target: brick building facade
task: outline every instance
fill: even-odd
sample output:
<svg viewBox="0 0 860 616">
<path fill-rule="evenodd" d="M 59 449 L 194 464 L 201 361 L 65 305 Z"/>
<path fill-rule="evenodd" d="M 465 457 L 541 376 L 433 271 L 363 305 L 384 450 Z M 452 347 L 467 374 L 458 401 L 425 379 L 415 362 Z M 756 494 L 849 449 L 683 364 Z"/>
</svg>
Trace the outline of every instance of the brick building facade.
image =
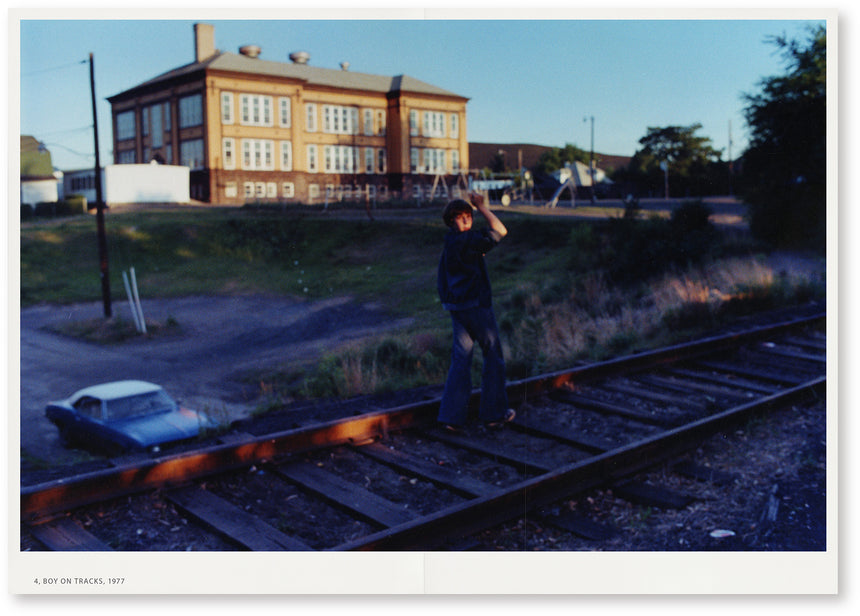
<svg viewBox="0 0 860 616">
<path fill-rule="evenodd" d="M 466 98 L 405 75 L 391 77 L 351 72 L 345 62 L 339 70 L 311 66 L 306 52 L 291 53 L 289 62 L 262 60 L 260 47 L 244 45 L 237 54 L 216 50 L 213 25 L 194 25 L 195 57 L 192 63 L 167 72 L 109 98 L 112 109 L 114 160 L 115 164 L 159 162 L 189 166 L 192 199 L 211 203 L 240 204 L 255 201 L 291 201 L 311 203 L 335 199 L 411 197 L 431 186 L 441 176 L 450 187 L 468 166 L 469 151 L 466 136 Z"/>
</svg>

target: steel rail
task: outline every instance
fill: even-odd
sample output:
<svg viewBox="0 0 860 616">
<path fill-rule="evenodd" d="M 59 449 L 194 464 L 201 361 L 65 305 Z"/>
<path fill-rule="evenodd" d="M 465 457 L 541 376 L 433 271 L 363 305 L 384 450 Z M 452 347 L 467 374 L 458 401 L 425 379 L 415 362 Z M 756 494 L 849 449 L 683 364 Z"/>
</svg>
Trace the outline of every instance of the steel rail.
<svg viewBox="0 0 860 616">
<path fill-rule="evenodd" d="M 823 393 L 827 377 L 821 377 L 759 400 L 739 406 L 569 465 L 525 481 L 505 490 L 480 497 L 337 547 L 335 551 L 370 550 L 427 550 L 498 524 L 524 516 L 537 508 L 590 489 L 613 483 L 673 458 L 698 445 L 707 438 L 758 415 L 794 402 L 814 393 Z"/>
<path fill-rule="evenodd" d="M 199 478 L 318 448 L 365 442 L 386 437 L 388 433 L 433 424 L 440 402 L 439 398 L 385 410 L 372 412 L 356 417 L 335 420 L 318 425 L 259 436 L 244 434 L 225 435 L 220 443 L 190 452 L 170 454 L 146 460 L 129 462 L 115 461 L 116 467 L 23 487 L 20 492 L 21 520 L 32 522 L 83 506 L 117 497 L 154 489 L 176 487 Z M 510 383 L 508 387 L 509 398 L 514 404 L 572 382 L 585 382 L 661 364 L 676 362 L 734 347 L 743 342 L 798 328 L 826 318 L 826 314 L 820 313 L 780 323 L 717 336 Z M 469 404 L 476 405 L 480 396 L 476 389 Z"/>
</svg>

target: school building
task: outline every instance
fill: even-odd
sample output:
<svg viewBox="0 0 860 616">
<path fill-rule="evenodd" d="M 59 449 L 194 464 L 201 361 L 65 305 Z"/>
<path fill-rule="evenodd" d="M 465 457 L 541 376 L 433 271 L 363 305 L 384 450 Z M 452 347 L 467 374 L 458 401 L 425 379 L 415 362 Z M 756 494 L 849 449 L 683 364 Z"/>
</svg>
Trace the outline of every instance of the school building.
<svg viewBox="0 0 860 616">
<path fill-rule="evenodd" d="M 265 60 L 259 45 L 245 45 L 235 53 L 216 50 L 214 25 L 194 24 L 194 61 L 108 98 L 112 108 L 114 163 L 120 165 L 156 162 L 190 167 L 190 197 L 198 201 L 231 205 L 265 200 L 317 203 L 324 199 L 411 198 L 444 180 L 447 186 L 455 185 L 461 171 L 468 169 L 469 150 L 466 135 L 467 98 L 405 75 L 383 76 L 353 72 L 345 61 L 339 69 L 314 67 L 307 52 L 292 52 L 288 61 Z"/>
</svg>

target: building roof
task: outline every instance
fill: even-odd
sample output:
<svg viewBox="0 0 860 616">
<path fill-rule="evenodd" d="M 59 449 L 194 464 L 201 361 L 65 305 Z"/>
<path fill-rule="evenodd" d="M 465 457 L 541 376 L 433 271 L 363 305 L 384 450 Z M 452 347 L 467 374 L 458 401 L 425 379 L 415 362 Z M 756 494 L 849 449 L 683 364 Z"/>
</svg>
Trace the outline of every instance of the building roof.
<svg viewBox="0 0 860 616">
<path fill-rule="evenodd" d="M 331 87 L 384 93 L 405 92 L 469 99 L 465 97 L 405 75 L 390 77 L 342 70 L 317 67 L 305 64 L 270 61 L 227 52 L 219 52 L 201 62 L 195 62 L 161 74 L 130 89 L 108 98 L 112 102 L 129 96 L 137 91 L 150 88 L 161 83 L 188 76 L 200 71 L 213 70 L 268 76 L 301 81 L 312 86 Z"/>
<path fill-rule="evenodd" d="M 48 179 L 53 178 L 53 167 L 51 155 L 39 140 L 32 136 L 26 135 L 20 135 L 20 175 L 29 179 Z"/>
</svg>

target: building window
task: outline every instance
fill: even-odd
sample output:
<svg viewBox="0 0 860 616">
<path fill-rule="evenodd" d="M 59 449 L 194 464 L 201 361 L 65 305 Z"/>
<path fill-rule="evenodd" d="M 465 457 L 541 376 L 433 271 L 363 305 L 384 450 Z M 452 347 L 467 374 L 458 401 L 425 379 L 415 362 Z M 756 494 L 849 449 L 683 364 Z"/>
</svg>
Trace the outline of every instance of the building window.
<svg viewBox="0 0 860 616">
<path fill-rule="evenodd" d="M 149 112 L 151 127 L 151 146 L 154 148 L 158 148 L 162 147 L 164 134 L 163 121 L 163 104 L 158 104 L 151 107 Z"/>
<path fill-rule="evenodd" d="M 144 107 L 142 110 L 142 136 L 149 136 L 150 114 L 150 107 Z"/>
<path fill-rule="evenodd" d="M 173 157 L 172 148 L 172 144 L 167 144 L 164 148 L 166 164 L 174 164 Z"/>
<path fill-rule="evenodd" d="M 428 148 L 423 150 L 424 160 L 424 166 L 427 173 L 441 173 L 445 172 L 445 150 Z"/>
<path fill-rule="evenodd" d="M 306 127 L 307 132 L 317 132 L 317 108 L 316 104 L 312 103 L 308 103 L 305 105 Z"/>
<path fill-rule="evenodd" d="M 457 114 L 450 114 L 450 138 L 458 138 L 459 134 L 459 118 Z"/>
<path fill-rule="evenodd" d="M 136 150 L 124 150 L 117 153 L 117 164 L 134 164 L 136 161 Z"/>
<path fill-rule="evenodd" d="M 386 113 L 382 110 L 378 110 L 376 113 L 377 125 L 376 130 L 377 134 L 382 136 L 386 135 Z"/>
<path fill-rule="evenodd" d="M 244 182 L 243 184 L 244 196 L 246 199 L 250 199 L 254 197 L 255 187 L 254 182 Z"/>
<path fill-rule="evenodd" d="M 354 107 L 350 107 L 333 105 L 323 105 L 323 132 L 330 134 L 358 134 L 359 130 L 358 123 L 358 109 Z"/>
<path fill-rule="evenodd" d="M 240 123 L 247 126 L 273 126 L 272 111 L 272 97 L 268 96 L 247 94 L 240 94 L 240 106 L 241 110 Z"/>
<path fill-rule="evenodd" d="M 291 126 L 291 100 L 287 97 L 279 97 L 279 124 L 281 127 L 288 128 Z"/>
<path fill-rule="evenodd" d="M 163 109 L 164 131 L 171 131 L 171 108 L 169 102 L 165 102 L 163 105 Z"/>
<path fill-rule="evenodd" d="M 234 103 L 233 94 L 229 92 L 223 92 L 221 96 L 221 118 L 222 124 L 230 125 L 234 123 Z"/>
<path fill-rule="evenodd" d="M 266 182 L 255 182 L 255 197 L 260 198 L 264 198 L 266 195 Z"/>
<path fill-rule="evenodd" d="M 204 168 L 203 149 L 203 139 L 194 139 L 180 142 L 180 165 L 186 166 L 193 170 Z"/>
<path fill-rule="evenodd" d="M 282 171 L 292 171 L 292 146 L 291 141 L 280 141 L 280 165 Z"/>
<path fill-rule="evenodd" d="M 444 114 L 440 112 L 425 111 L 423 114 L 423 136 L 428 137 L 445 137 L 445 121 Z"/>
<path fill-rule="evenodd" d="M 350 146 L 344 146 L 328 145 L 323 147 L 324 155 L 324 173 L 353 173 L 355 168 L 357 149 Z"/>
<path fill-rule="evenodd" d="M 387 160 L 386 151 L 383 147 L 377 150 L 377 172 L 381 174 L 386 173 L 387 167 Z"/>
<path fill-rule="evenodd" d="M 226 182 L 224 192 L 224 196 L 227 198 L 233 198 L 237 197 L 238 193 L 238 188 L 236 182 Z"/>
<path fill-rule="evenodd" d="M 307 145 L 307 171 L 311 173 L 318 173 L 318 145 Z"/>
<path fill-rule="evenodd" d="M 410 132 L 410 136 L 418 136 L 418 112 L 415 110 L 411 110 L 409 116 Z"/>
<path fill-rule="evenodd" d="M 134 110 L 122 112 L 117 114 L 116 119 L 116 132 L 117 140 L 125 140 L 135 138 L 136 133 L 135 128 L 135 115 Z"/>
<path fill-rule="evenodd" d="M 251 139 L 241 139 L 242 153 L 242 169 L 247 170 L 274 170 L 274 166 L 273 141 L 269 140 Z"/>
<path fill-rule="evenodd" d="M 282 196 L 285 198 L 293 198 L 295 195 L 295 185 L 291 182 L 284 182 L 282 185 Z"/>
<path fill-rule="evenodd" d="M 266 182 L 266 198 L 277 198 L 277 183 L 273 182 Z"/>
<path fill-rule="evenodd" d="M 235 168 L 235 142 L 234 138 L 223 138 L 223 168 L 231 170 Z"/>
<path fill-rule="evenodd" d="M 184 97 L 179 99 L 179 128 L 184 128 L 202 125 L 203 121 L 202 104 L 202 94 L 195 94 L 190 96 Z"/>
<path fill-rule="evenodd" d="M 314 184 L 309 184 L 308 189 L 308 193 L 309 197 L 314 198 L 318 198 L 320 195 L 320 188 L 319 184 L 312 183 Z"/>
<path fill-rule="evenodd" d="M 374 148 L 369 148 L 365 148 L 365 173 L 374 173 L 375 161 L 375 152 Z"/>
<path fill-rule="evenodd" d="M 364 109 L 363 118 L 363 134 L 368 136 L 374 134 L 373 120 L 373 110 L 369 109 Z"/>
<path fill-rule="evenodd" d="M 450 154 L 451 160 L 451 170 L 455 172 L 460 171 L 459 156 L 459 150 L 451 150 Z"/>
<path fill-rule="evenodd" d="M 419 152 L 418 148 L 410 148 L 410 168 L 412 173 L 417 173 L 419 168 Z"/>
</svg>

